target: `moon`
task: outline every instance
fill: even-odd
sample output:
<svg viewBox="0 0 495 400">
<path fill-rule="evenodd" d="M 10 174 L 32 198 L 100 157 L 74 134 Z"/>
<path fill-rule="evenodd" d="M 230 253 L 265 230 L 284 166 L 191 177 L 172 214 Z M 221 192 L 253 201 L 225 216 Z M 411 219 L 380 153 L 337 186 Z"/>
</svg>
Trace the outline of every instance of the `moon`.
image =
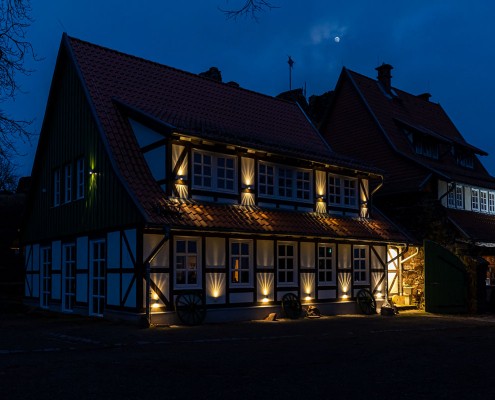
<svg viewBox="0 0 495 400">
<path fill-rule="evenodd" d="M 334 39 L 335 42 L 338 43 L 339 43 L 341 39 L 340 38 L 339 36 L 336 36 Z"/>
</svg>

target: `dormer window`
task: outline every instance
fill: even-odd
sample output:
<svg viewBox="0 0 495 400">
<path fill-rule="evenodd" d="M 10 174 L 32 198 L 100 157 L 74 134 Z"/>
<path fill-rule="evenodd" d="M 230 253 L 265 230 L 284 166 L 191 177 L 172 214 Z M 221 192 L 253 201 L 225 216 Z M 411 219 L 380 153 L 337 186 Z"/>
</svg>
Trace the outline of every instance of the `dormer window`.
<svg viewBox="0 0 495 400">
<path fill-rule="evenodd" d="M 473 169 L 474 167 L 474 158 L 473 154 L 462 152 L 456 151 L 456 159 L 457 165 L 458 165 L 465 168 Z"/>
<path fill-rule="evenodd" d="M 415 135 L 414 140 L 414 146 L 416 154 L 418 154 L 430 158 L 434 159 L 438 159 L 438 144 L 432 140 L 422 137 L 418 137 L 418 135 Z"/>
</svg>

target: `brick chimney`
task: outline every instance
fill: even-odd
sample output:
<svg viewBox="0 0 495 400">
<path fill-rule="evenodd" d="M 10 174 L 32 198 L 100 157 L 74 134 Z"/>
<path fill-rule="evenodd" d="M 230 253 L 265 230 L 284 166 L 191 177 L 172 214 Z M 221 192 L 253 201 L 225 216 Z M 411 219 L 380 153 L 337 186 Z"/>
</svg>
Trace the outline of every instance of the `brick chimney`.
<svg viewBox="0 0 495 400">
<path fill-rule="evenodd" d="M 429 101 L 432 95 L 429 93 L 425 92 L 425 93 L 420 94 L 415 97 L 417 97 L 425 101 Z"/>
<path fill-rule="evenodd" d="M 203 72 L 199 73 L 199 76 L 205 77 L 219 82 L 223 82 L 222 81 L 221 71 L 216 67 L 210 67 L 208 71 Z"/>
<path fill-rule="evenodd" d="M 389 64 L 387 64 L 383 63 L 382 65 L 376 68 L 375 68 L 378 72 L 377 80 L 380 82 L 385 90 L 385 91 L 390 92 L 391 88 L 391 77 L 392 79 L 391 70 L 394 68 Z"/>
</svg>

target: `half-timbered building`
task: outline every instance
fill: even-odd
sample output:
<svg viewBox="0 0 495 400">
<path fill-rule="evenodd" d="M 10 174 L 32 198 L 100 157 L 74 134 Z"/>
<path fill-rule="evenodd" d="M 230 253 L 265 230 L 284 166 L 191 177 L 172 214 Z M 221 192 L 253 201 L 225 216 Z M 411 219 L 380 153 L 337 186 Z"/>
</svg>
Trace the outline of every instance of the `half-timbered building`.
<svg viewBox="0 0 495 400">
<path fill-rule="evenodd" d="M 372 182 L 382 182 L 381 171 L 333 152 L 297 104 L 246 90 L 233 83 L 224 83 L 108 49 L 64 35 L 61 43 L 33 169 L 33 180 L 24 237 L 26 275 L 25 294 L 27 302 L 52 310 L 121 318 L 153 317 L 154 322 L 173 320 L 177 296 L 191 294 L 208 308 L 207 320 L 255 318 L 279 310 L 282 297 L 290 292 L 307 304 L 317 303 L 326 312 L 354 311 L 356 293 L 367 287 L 378 299 L 387 292 L 388 265 L 392 276 L 410 240 L 372 206 Z"/>
</svg>

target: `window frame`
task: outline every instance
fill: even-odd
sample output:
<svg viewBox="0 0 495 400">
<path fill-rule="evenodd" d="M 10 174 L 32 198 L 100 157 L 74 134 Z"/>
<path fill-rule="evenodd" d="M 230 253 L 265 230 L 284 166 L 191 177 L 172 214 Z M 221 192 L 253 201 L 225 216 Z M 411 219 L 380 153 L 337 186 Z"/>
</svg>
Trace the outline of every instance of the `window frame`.
<svg viewBox="0 0 495 400">
<path fill-rule="evenodd" d="M 488 212 L 491 214 L 495 214 L 495 192 L 491 192 L 491 190 L 488 194 Z"/>
<path fill-rule="evenodd" d="M 317 281 L 319 286 L 331 286 L 336 284 L 336 247 L 335 243 L 318 243 L 317 250 Z M 322 256 L 320 254 L 320 249 L 332 249 L 330 258 L 326 253 Z M 320 279 L 322 272 L 327 277 L 329 272 L 331 276 L 331 280 L 325 279 Z M 321 260 L 325 265 L 321 269 Z M 327 262 L 330 261 L 330 268 L 328 268 Z"/>
<path fill-rule="evenodd" d="M 174 269 L 173 273 L 174 279 L 174 287 L 177 289 L 197 289 L 201 288 L 201 275 L 202 271 L 201 264 L 201 238 L 197 237 L 176 237 L 174 240 Z M 194 270 L 196 274 L 196 283 L 189 283 L 188 264 L 190 261 L 190 257 L 196 257 L 196 262 Z M 184 271 L 185 275 L 185 283 L 179 283 L 177 279 L 180 271 Z M 185 247 L 185 251 L 181 252 L 177 251 L 177 244 L 180 242 L 186 242 Z M 185 264 L 183 268 L 178 268 L 179 263 L 178 261 L 179 257 L 184 257 Z M 196 252 L 189 251 L 189 242 L 195 242 Z"/>
<path fill-rule="evenodd" d="M 455 204 L 457 209 L 464 209 L 464 193 L 463 186 L 461 185 L 456 185 L 455 190 Z"/>
<path fill-rule="evenodd" d="M 480 212 L 484 213 L 488 213 L 488 191 L 486 190 L 480 190 L 479 194 L 479 198 Z"/>
<path fill-rule="evenodd" d="M 229 244 L 229 285 L 234 288 L 235 287 L 253 287 L 253 250 L 253 241 L 245 239 L 230 239 Z M 239 268 L 235 268 L 234 260 L 237 258 L 235 257 L 240 258 Z M 235 271 L 237 272 L 239 277 L 240 278 L 238 282 L 234 282 Z M 239 245 L 239 249 L 236 255 L 233 249 L 235 244 Z M 247 255 L 243 253 L 243 245 L 247 245 Z M 247 281 L 243 281 L 242 277 L 244 276 L 243 272 L 247 272 Z M 247 267 L 243 266 L 242 259 L 247 259 Z"/>
<path fill-rule="evenodd" d="M 352 252 L 352 272 L 353 280 L 354 284 L 359 285 L 364 285 L 369 284 L 369 247 L 365 245 L 353 245 Z M 360 253 L 364 250 L 364 257 L 361 253 L 356 256 L 356 249 Z M 356 278 L 357 274 L 359 274 L 359 279 Z"/>
<path fill-rule="evenodd" d="M 277 268 L 276 272 L 277 274 L 277 285 L 280 287 L 291 287 L 296 286 L 298 282 L 297 278 L 298 262 L 297 246 L 297 242 L 285 241 L 278 241 L 277 244 L 277 254 L 276 252 Z M 280 251 L 281 247 L 285 247 L 285 254 L 280 256 Z M 287 249 L 292 246 L 292 255 L 287 255 Z M 288 268 L 288 260 L 291 260 L 292 267 Z M 284 268 L 281 268 L 282 263 L 285 259 Z M 287 279 L 291 274 L 292 280 Z M 285 276 L 283 280 L 280 280 L 281 276 Z"/>
<path fill-rule="evenodd" d="M 106 239 L 96 239 L 90 241 L 89 273 L 90 280 L 89 285 L 89 313 L 90 315 L 102 317 L 105 309 L 106 301 L 106 279 L 107 257 Z M 97 291 L 94 290 L 96 283 Z"/>
<path fill-rule="evenodd" d="M 62 310 L 66 312 L 73 312 L 73 309 L 76 297 L 76 274 L 77 268 L 76 264 L 77 260 L 76 246 L 75 243 L 66 243 L 62 245 Z"/>
<path fill-rule="evenodd" d="M 259 160 L 258 163 L 258 197 L 264 198 L 306 203 L 312 203 L 314 198 L 313 189 L 313 170 L 305 168 L 300 168 L 282 164 L 277 164 Z M 281 185 L 282 182 L 286 184 Z"/>
<path fill-rule="evenodd" d="M 69 203 L 72 201 L 72 184 L 73 178 L 72 174 L 73 170 L 72 165 L 73 164 L 69 163 L 64 166 L 64 204 Z"/>
<path fill-rule="evenodd" d="M 475 188 L 471 188 L 471 210 L 474 211 L 480 211 L 480 198 L 479 189 Z"/>
<path fill-rule="evenodd" d="M 358 178 L 329 173 L 327 177 L 327 194 L 328 198 L 327 202 L 329 206 L 340 207 L 351 209 L 359 209 L 359 192 L 358 194 L 359 183 Z M 347 204 L 350 198 L 354 200 L 354 204 Z M 351 181 L 354 187 L 350 188 L 348 185 Z M 332 184 L 331 180 L 335 180 Z M 353 192 L 353 196 L 349 195 Z"/>
<path fill-rule="evenodd" d="M 237 157 L 234 155 L 210 152 L 197 149 L 193 149 L 192 152 L 191 162 L 192 166 L 192 177 L 191 188 L 195 190 L 205 190 L 231 194 L 236 194 L 238 190 L 237 187 L 237 178 L 238 174 L 237 169 Z M 220 186 L 219 183 L 222 180 L 232 182 L 232 189 L 225 188 Z M 219 160 L 225 159 L 225 167 L 219 167 Z M 204 163 L 204 157 L 210 157 L 210 164 L 208 165 Z M 225 176 L 219 176 L 220 169 L 225 169 Z M 231 170 L 233 175 L 232 178 L 227 177 L 227 171 Z M 199 163 L 195 160 L 196 155 L 201 156 L 201 162 Z M 205 169 L 210 168 L 210 175 L 205 175 Z M 196 167 L 199 165 L 201 170 L 200 173 L 196 173 Z M 232 161 L 232 167 L 227 167 L 227 161 Z M 205 178 L 210 180 L 210 185 L 205 185 Z M 196 179 L 199 176 L 201 180 L 200 184 L 196 183 Z"/>
<path fill-rule="evenodd" d="M 50 246 L 41 246 L 40 251 L 40 307 L 45 309 L 49 309 L 49 304 L 51 297 L 51 292 L 52 264 L 53 260 L 52 247 Z"/>
</svg>

